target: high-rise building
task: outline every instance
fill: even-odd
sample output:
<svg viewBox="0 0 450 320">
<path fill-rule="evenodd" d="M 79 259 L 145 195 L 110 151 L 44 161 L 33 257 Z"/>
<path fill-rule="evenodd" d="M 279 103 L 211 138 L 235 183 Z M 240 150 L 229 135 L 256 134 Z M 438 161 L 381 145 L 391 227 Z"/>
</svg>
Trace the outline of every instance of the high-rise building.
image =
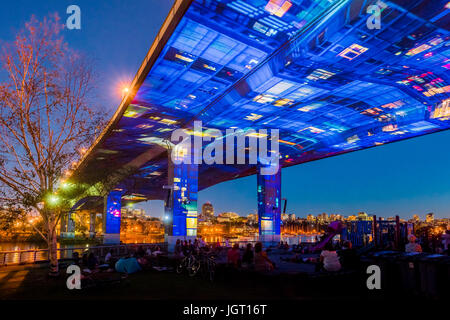
<svg viewBox="0 0 450 320">
<path fill-rule="evenodd" d="M 202 205 L 201 219 L 202 218 L 205 220 L 207 220 L 213 217 L 214 217 L 214 210 L 213 205 L 209 202 L 207 202 Z"/>
<path fill-rule="evenodd" d="M 327 213 L 321 213 L 323 214 L 319 214 L 317 218 L 319 219 L 317 220 L 324 222 L 328 221 L 328 217 Z"/>
<path fill-rule="evenodd" d="M 240 217 L 237 213 L 233 212 L 223 212 L 225 213 L 220 213 L 217 218 L 217 221 L 220 222 L 230 222 L 230 221 L 238 219 Z"/>
<path fill-rule="evenodd" d="M 426 216 L 426 222 L 429 223 L 433 223 L 434 221 L 434 213 L 427 213 Z"/>
</svg>

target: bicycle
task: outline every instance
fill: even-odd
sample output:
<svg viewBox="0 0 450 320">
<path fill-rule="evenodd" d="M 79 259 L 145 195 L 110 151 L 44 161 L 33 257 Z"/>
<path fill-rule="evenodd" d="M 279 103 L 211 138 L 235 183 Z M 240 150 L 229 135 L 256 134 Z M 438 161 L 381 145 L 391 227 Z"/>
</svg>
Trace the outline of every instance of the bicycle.
<svg viewBox="0 0 450 320">
<path fill-rule="evenodd" d="M 180 274 L 185 270 L 187 271 L 188 275 L 192 277 L 195 276 L 200 268 L 200 261 L 192 254 L 187 255 L 189 256 L 184 257 L 181 261 L 177 266 L 176 271 L 179 275 Z"/>
</svg>

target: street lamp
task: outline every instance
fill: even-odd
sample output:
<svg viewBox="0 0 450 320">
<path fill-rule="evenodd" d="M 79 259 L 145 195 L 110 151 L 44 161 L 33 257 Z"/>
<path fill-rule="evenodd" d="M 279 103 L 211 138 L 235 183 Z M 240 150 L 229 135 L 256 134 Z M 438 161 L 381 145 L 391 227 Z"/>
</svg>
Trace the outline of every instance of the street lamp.
<svg viewBox="0 0 450 320">
<path fill-rule="evenodd" d="M 56 205 L 59 201 L 59 197 L 57 195 L 51 194 L 53 195 L 49 195 L 47 198 L 50 205 Z"/>
<path fill-rule="evenodd" d="M 124 99 L 124 98 L 128 93 L 130 89 L 128 89 L 130 88 L 126 86 L 122 88 L 122 99 Z"/>
</svg>

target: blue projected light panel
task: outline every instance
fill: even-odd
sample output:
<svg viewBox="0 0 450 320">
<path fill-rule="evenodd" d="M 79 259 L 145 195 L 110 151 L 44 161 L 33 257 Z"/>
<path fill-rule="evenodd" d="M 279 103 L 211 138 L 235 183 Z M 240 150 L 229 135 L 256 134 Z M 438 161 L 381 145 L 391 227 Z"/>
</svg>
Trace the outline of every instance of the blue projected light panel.
<svg viewBox="0 0 450 320">
<path fill-rule="evenodd" d="M 280 235 L 281 207 L 281 169 L 276 174 L 270 175 L 257 175 L 258 218 L 259 220 L 259 235 Z"/>
<path fill-rule="evenodd" d="M 172 236 L 197 236 L 197 204 L 198 182 L 198 166 L 194 164 L 174 164 L 173 168 L 174 172 L 173 184 L 174 188 L 173 193 L 173 213 Z"/>
<path fill-rule="evenodd" d="M 108 234 L 120 234 L 121 216 L 121 203 L 122 191 L 111 191 L 107 197 L 106 210 L 106 227 L 105 232 Z"/>
<path fill-rule="evenodd" d="M 388 6 L 381 12 L 380 29 L 369 29 L 367 7 L 377 1 L 327 0 L 216 0 L 206 1 L 194 0 L 180 20 L 112 134 L 105 139 L 94 166 L 108 159 L 122 163 L 129 161 L 137 154 L 155 146 L 165 147 L 164 139 L 170 139 L 171 133 L 179 127 L 190 127 L 194 119 L 202 121 L 204 129 L 225 129 L 233 127 L 245 129 L 280 129 L 280 163 L 284 167 L 444 130 L 450 129 L 450 7 L 447 1 L 383 1 Z M 167 160 L 154 157 L 133 179 L 142 179 L 142 186 L 138 191 L 150 197 L 162 198 L 161 188 L 166 178 Z M 217 183 L 254 173 L 254 166 L 204 165 L 199 166 L 199 190 Z"/>
</svg>

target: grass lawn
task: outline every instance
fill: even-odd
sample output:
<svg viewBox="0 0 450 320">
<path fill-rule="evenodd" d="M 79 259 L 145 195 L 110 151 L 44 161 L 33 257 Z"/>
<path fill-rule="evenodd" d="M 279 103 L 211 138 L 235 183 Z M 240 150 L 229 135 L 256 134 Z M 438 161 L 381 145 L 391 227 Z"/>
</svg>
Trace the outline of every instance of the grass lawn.
<svg viewBox="0 0 450 320">
<path fill-rule="evenodd" d="M 358 293 L 354 291 L 345 292 L 330 288 L 318 279 L 313 279 L 306 283 L 304 279 L 299 282 L 292 281 L 301 278 L 300 276 L 290 277 L 281 275 L 269 277 L 264 277 L 254 274 L 229 274 L 221 276 L 218 271 L 216 280 L 212 282 L 197 276 L 192 278 L 187 276 L 168 272 L 144 271 L 130 275 L 119 283 L 76 290 L 68 290 L 66 286 L 67 275 L 64 268 L 58 278 L 52 278 L 47 275 L 48 269 L 43 265 L 27 265 L 25 266 L 13 266 L 0 268 L 0 299 L 10 300 L 21 299 L 65 299 L 96 299 L 139 299 L 162 300 L 260 300 L 312 299 L 316 298 L 325 299 L 337 299 L 357 298 Z"/>
</svg>

